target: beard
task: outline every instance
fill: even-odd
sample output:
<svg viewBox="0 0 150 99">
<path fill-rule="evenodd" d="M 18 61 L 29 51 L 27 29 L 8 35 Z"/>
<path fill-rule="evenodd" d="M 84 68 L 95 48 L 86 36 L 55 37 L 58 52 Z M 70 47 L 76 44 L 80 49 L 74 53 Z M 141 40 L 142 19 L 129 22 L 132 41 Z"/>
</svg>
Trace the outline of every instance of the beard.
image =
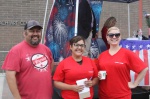
<svg viewBox="0 0 150 99">
<path fill-rule="evenodd" d="M 41 40 L 39 37 L 40 36 L 36 36 L 38 38 L 38 40 L 37 41 L 31 40 L 34 38 L 32 37 L 36 37 L 34 36 L 32 36 L 30 42 L 31 45 L 35 45 L 34 46 L 39 44 Z"/>
</svg>

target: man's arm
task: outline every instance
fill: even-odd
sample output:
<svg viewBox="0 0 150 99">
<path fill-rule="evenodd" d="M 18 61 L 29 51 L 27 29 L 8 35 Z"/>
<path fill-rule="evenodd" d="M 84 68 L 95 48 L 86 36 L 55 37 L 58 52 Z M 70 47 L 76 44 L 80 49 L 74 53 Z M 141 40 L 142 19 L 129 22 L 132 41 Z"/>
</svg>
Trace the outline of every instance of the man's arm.
<svg viewBox="0 0 150 99">
<path fill-rule="evenodd" d="M 15 74 L 16 76 L 16 71 L 11 71 L 7 70 L 6 72 L 6 76 L 7 82 L 12 94 L 13 94 L 14 98 L 15 99 L 21 99 L 21 97 L 19 93 L 17 83 L 16 78 Z"/>
</svg>

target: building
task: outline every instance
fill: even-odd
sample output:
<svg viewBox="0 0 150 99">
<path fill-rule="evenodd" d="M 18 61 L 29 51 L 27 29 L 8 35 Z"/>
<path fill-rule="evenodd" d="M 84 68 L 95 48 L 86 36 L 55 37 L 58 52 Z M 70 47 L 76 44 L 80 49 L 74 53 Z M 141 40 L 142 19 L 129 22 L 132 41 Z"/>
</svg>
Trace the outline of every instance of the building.
<svg viewBox="0 0 150 99">
<path fill-rule="evenodd" d="M 46 30 L 46 26 L 47 24 L 50 11 L 52 3 L 52 0 L 8 0 L 1 0 L 0 3 L 0 28 L 1 33 L 0 34 L 0 65 L 2 64 L 2 60 L 3 62 L 5 56 L 12 46 L 13 46 L 23 40 L 23 38 L 22 33 L 24 24 L 29 20 L 33 19 L 38 21 L 45 26 L 44 29 L 45 30 Z M 103 4 L 103 6 L 100 18 L 100 31 L 105 21 L 108 17 L 113 16 L 117 18 L 117 25 L 120 28 L 123 35 L 123 38 L 127 38 L 128 36 L 128 4 L 126 3 L 108 2 L 104 1 Z M 138 1 L 129 4 L 130 8 L 130 27 L 131 37 L 133 34 L 134 29 L 136 32 L 138 29 L 138 4 L 139 2 Z M 143 2 L 143 11 L 148 11 L 146 12 L 150 13 L 150 4 L 149 0 L 142 0 Z M 144 36 L 148 36 L 148 28 L 145 21 L 145 19 L 143 16 L 143 28 L 142 28 Z M 46 7 L 46 5 L 48 5 L 47 10 L 47 12 L 46 13 L 45 11 Z M 45 24 L 43 24 L 44 20 L 44 17 L 45 19 Z M 45 18 L 45 13 L 47 14 Z M 48 4 L 45 3 L 48 1 Z"/>
<path fill-rule="evenodd" d="M 5 57 L 5 56 L 12 46 L 13 46 L 23 40 L 23 38 L 22 34 L 24 25 L 27 21 L 32 19 L 37 20 L 44 26 L 44 30 L 43 32 L 45 35 L 45 32 L 49 16 L 50 11 L 52 4 L 52 0 L 7 0 L 1 0 L 0 3 L 0 28 L 0 65 L 1 65 Z M 116 17 L 117 21 L 117 24 L 116 24 L 121 30 L 123 36 L 121 37 L 126 38 L 128 37 L 128 5 L 127 3 L 123 3 L 111 2 L 104 1 L 100 18 L 100 30 L 102 28 L 105 21 L 108 17 L 112 16 Z M 139 0 L 138 2 L 129 3 L 130 9 L 130 34 L 132 38 L 133 32 L 138 30 L 138 18 L 139 20 L 138 11 Z M 143 6 L 143 11 L 150 13 L 150 4 L 149 0 L 142 0 Z M 143 34 L 146 36 L 148 36 L 148 28 L 145 21 L 145 19 L 144 17 L 142 18 L 143 22 L 143 28 L 142 26 Z M 47 10 L 46 12 L 46 8 L 47 6 Z M 100 32 L 99 31 L 99 36 L 100 34 Z M 44 23 L 45 20 L 45 25 Z"/>
<path fill-rule="evenodd" d="M 0 68 L 6 55 L 11 48 L 13 46 L 23 40 L 22 32 L 23 32 L 24 25 L 27 21 L 32 19 L 37 20 L 44 26 L 44 30 L 43 32 L 45 35 L 45 32 L 49 16 L 50 11 L 52 4 L 52 0 L 0 0 L 0 46 Z M 112 16 L 116 17 L 117 21 L 117 26 L 120 28 L 123 35 L 122 37 L 125 38 L 129 37 L 128 36 L 128 4 L 126 3 L 108 2 L 104 1 L 103 4 L 102 12 L 100 18 L 100 30 L 102 28 L 105 21 L 108 17 Z M 138 8 L 139 3 L 138 1 L 129 4 L 130 8 L 130 27 L 131 37 L 133 34 L 134 29 L 136 32 L 138 29 L 138 18 L 139 20 L 138 11 L 139 11 Z M 143 6 L 143 11 L 150 13 L 150 4 L 149 0 L 142 0 Z M 143 22 L 143 28 L 142 26 L 143 34 L 146 36 L 148 36 L 148 28 L 145 21 L 145 19 L 144 17 L 142 18 Z M 0 69 L 0 73 L 4 72 Z M 46 12 L 46 8 L 47 6 L 47 10 Z M 99 31 L 99 36 L 100 34 L 100 32 Z M 44 23 L 45 21 L 45 25 Z"/>
</svg>

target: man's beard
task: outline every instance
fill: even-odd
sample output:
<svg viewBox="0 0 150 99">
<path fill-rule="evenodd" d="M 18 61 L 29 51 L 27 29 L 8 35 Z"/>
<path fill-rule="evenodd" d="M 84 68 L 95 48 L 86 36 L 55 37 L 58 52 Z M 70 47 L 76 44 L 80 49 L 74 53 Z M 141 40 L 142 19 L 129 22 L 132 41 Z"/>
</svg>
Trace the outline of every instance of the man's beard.
<svg viewBox="0 0 150 99">
<path fill-rule="evenodd" d="M 32 45 L 38 45 L 39 44 L 41 40 L 39 38 L 38 41 L 34 42 L 31 40 L 30 43 Z"/>
<path fill-rule="evenodd" d="M 30 44 L 33 45 L 38 45 L 40 43 L 41 39 L 40 40 L 38 36 L 38 41 L 32 41 L 33 36 L 32 38 L 31 36 Z"/>
</svg>

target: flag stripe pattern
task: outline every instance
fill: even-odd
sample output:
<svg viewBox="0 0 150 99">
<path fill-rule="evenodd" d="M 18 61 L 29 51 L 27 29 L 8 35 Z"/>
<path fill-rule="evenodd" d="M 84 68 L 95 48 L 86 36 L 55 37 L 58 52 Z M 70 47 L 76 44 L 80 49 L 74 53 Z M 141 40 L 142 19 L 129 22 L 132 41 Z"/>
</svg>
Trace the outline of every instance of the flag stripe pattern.
<svg viewBox="0 0 150 99">
<path fill-rule="evenodd" d="M 123 48 L 126 48 L 132 51 L 139 56 L 139 57 L 148 67 L 149 69 L 150 67 L 150 40 L 122 40 L 120 44 Z M 150 70 L 148 70 L 145 77 L 144 78 L 140 83 L 139 86 L 149 86 L 150 84 Z M 131 77 L 131 81 L 134 82 L 134 81 L 137 76 L 137 74 L 135 72 L 131 71 L 130 73 Z"/>
</svg>

